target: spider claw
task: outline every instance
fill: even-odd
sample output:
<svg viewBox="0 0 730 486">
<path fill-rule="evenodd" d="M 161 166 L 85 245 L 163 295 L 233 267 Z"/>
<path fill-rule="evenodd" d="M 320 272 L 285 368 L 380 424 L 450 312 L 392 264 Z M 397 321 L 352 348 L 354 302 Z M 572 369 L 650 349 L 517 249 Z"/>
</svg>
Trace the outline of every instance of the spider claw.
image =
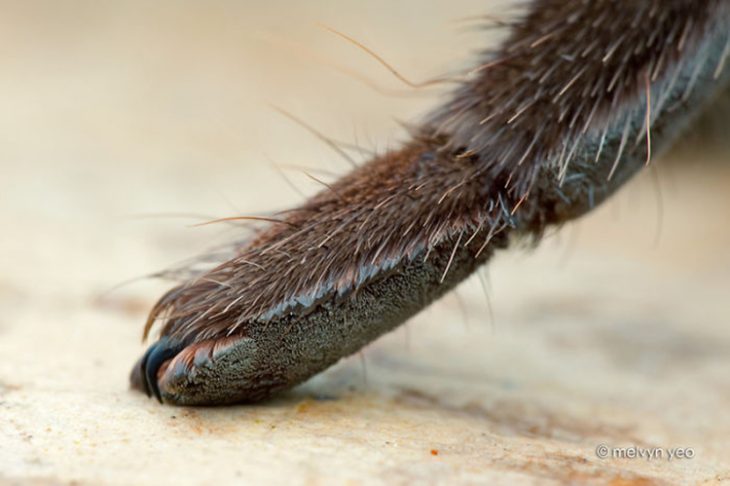
<svg viewBox="0 0 730 486">
<path fill-rule="evenodd" d="M 159 388 L 157 378 L 158 372 L 162 364 L 176 356 L 184 347 L 182 344 L 173 341 L 166 337 L 162 337 L 155 343 L 151 345 L 140 360 L 138 370 L 137 381 L 141 382 L 141 387 L 150 398 L 154 395 L 161 404 L 163 401 Z"/>
</svg>

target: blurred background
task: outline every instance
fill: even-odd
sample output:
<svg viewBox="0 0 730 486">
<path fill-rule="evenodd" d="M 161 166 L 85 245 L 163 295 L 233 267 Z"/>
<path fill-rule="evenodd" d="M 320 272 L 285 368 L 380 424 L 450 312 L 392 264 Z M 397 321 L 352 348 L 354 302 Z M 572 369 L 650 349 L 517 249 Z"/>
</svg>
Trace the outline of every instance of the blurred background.
<svg viewBox="0 0 730 486">
<path fill-rule="evenodd" d="M 259 406 L 187 410 L 163 407 L 127 390 L 127 372 L 144 347 L 139 341 L 147 311 L 169 284 L 143 278 L 116 289 L 119 284 L 161 270 L 236 236 L 228 226 L 193 226 L 218 217 L 264 213 L 290 206 L 321 189 L 301 169 L 328 181 L 350 167 L 315 136 L 276 110 L 278 106 L 330 138 L 351 144 L 350 155 L 359 161 L 395 146 L 406 137 L 400 122 L 415 122 L 442 98 L 449 88 L 411 90 L 360 49 L 322 28 L 331 27 L 362 41 L 414 82 L 443 76 L 467 67 L 477 51 L 502 39 L 502 30 L 483 28 L 483 15 L 508 19 L 518 11 L 510 2 L 385 0 L 355 1 L 27 1 L 0 1 L 0 400 L 0 482 L 78 483 L 224 482 L 239 479 L 307 482 L 444 480 L 520 482 L 593 479 L 708 480 L 730 474 L 730 416 L 730 334 L 727 297 L 730 291 L 729 156 L 726 117 L 703 127 L 596 213 L 549 236 L 537 251 L 511 251 L 499 256 L 486 272 L 487 293 L 475 278 L 394 333 L 283 398 Z M 599 461 L 592 451 L 598 443 L 695 447 L 693 462 Z"/>
</svg>

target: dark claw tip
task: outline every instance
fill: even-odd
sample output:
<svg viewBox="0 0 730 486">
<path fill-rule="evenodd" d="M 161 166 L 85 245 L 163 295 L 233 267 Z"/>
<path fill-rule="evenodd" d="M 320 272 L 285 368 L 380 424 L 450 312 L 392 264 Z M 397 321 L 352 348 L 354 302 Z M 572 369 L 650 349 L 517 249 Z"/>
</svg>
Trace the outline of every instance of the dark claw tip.
<svg viewBox="0 0 730 486">
<path fill-rule="evenodd" d="M 134 366 L 131 377 L 132 386 L 143 391 L 150 397 L 155 396 L 160 403 L 162 403 L 162 399 L 157 380 L 157 375 L 158 371 L 164 362 L 176 356 L 185 347 L 182 344 L 167 337 L 163 337 L 150 346 L 142 357 Z"/>
</svg>

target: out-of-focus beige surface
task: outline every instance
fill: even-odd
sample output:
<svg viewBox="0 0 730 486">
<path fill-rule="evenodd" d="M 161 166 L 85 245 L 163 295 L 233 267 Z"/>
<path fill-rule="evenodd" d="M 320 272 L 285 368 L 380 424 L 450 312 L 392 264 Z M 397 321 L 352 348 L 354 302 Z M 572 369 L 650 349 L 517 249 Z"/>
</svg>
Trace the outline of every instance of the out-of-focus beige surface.
<svg viewBox="0 0 730 486">
<path fill-rule="evenodd" d="M 191 227 L 207 218 L 277 210 L 302 199 L 272 165 L 313 167 L 323 179 L 347 170 L 347 165 L 315 138 L 271 109 L 273 102 L 334 138 L 381 151 L 405 137 L 395 119 L 416 120 L 435 100 L 420 93 L 396 96 L 371 89 L 359 76 L 389 92 L 406 89 L 364 53 L 318 27 L 317 22 L 337 28 L 365 42 L 416 81 L 465 67 L 469 48 L 479 48 L 492 33 L 465 31 L 463 17 L 505 11 L 476 0 L 332 2 L 323 1 L 85 2 L 0 1 L 0 327 L 0 483 L 73 484 L 354 483 L 457 483 L 524 484 L 592 481 L 615 484 L 730 482 L 730 224 L 730 166 L 727 155 L 695 155 L 686 151 L 644 175 L 594 215 L 546 239 L 537 252 L 509 251 L 490 264 L 487 295 L 476 278 L 395 332 L 289 394 L 261 405 L 206 409 L 167 408 L 127 389 L 127 371 L 144 348 L 139 339 L 146 312 L 167 285 L 143 280 L 105 294 L 115 284 L 164 268 L 236 235 L 222 225 Z M 595 450 L 600 445 L 664 451 L 662 459 L 598 458 Z M 306 195 L 320 188 L 297 170 L 283 169 L 293 186 Z M 694 458 L 668 460 L 669 449 L 686 448 Z"/>
</svg>

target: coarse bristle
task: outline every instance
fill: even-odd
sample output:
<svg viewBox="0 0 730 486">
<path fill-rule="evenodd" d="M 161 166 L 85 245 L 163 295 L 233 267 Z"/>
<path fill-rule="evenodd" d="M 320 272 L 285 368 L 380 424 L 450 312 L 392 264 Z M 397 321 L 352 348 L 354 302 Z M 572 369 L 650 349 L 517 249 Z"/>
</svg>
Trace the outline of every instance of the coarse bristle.
<svg viewBox="0 0 730 486">
<path fill-rule="evenodd" d="M 623 151 L 639 142 L 628 135 L 639 132 L 648 159 L 651 154 L 651 133 L 657 120 L 691 98 L 695 83 L 692 72 L 699 73 L 708 55 L 701 40 L 707 32 L 724 28 L 725 50 L 712 70 L 721 73 L 728 54 L 728 0 L 535 0 L 528 3 L 528 13 L 509 27 L 512 31 L 500 47 L 483 56 L 471 79 L 463 83 L 446 104 L 433 112 L 402 148 L 372 159 L 298 207 L 286 213 L 282 224 L 270 224 L 244 245 L 235 246 L 235 255 L 211 270 L 197 275 L 165 294 L 151 312 L 144 335 L 158 319 L 164 322 L 161 333 L 184 342 L 234 335 L 245 335 L 251 325 L 266 325 L 288 315 L 305 316 L 323 302 L 346 298 L 411 261 L 428 258 L 430 251 L 447 243 L 455 249 L 472 245 L 476 254 L 505 229 L 513 227 L 538 238 L 547 224 L 562 222 L 552 204 L 536 201 L 536 182 L 547 170 L 557 173 L 556 186 L 565 180 L 570 165 L 582 150 L 582 140 L 600 140 L 595 158 L 600 159 L 606 133 L 621 126 L 616 161 L 607 178 L 613 177 Z M 629 113 L 645 110 L 644 127 L 636 131 Z M 682 82 L 683 92 L 678 98 L 673 84 Z M 588 209 L 569 212 L 572 217 Z"/>
</svg>

